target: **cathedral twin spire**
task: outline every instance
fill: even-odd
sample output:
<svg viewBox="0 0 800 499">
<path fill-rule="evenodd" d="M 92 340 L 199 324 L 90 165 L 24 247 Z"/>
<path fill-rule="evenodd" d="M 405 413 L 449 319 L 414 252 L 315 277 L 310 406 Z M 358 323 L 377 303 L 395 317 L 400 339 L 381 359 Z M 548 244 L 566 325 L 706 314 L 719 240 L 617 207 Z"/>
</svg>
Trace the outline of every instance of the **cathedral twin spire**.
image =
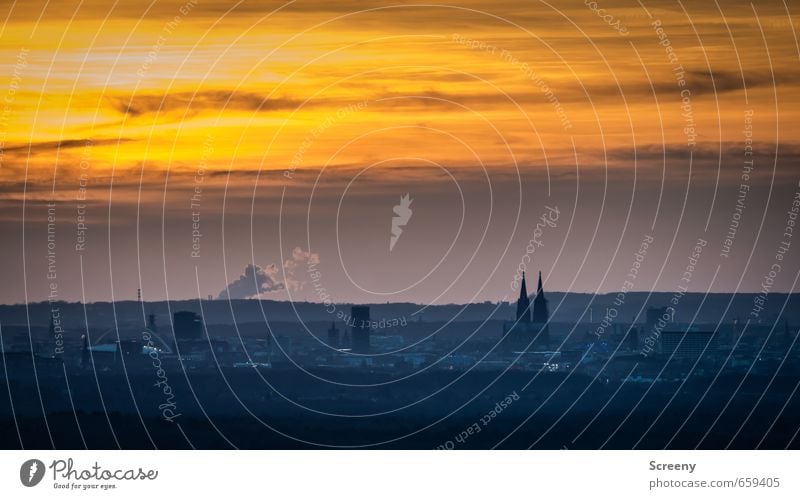
<svg viewBox="0 0 800 499">
<path fill-rule="evenodd" d="M 519 298 L 517 302 L 517 315 L 516 313 L 517 322 L 527 323 L 531 322 L 531 317 L 534 323 L 543 323 L 547 322 L 548 318 L 547 302 L 544 296 L 541 271 L 539 272 L 537 290 L 534 300 L 533 315 L 531 312 L 530 300 L 528 295 L 525 277 L 525 273 L 523 271 Z"/>
</svg>

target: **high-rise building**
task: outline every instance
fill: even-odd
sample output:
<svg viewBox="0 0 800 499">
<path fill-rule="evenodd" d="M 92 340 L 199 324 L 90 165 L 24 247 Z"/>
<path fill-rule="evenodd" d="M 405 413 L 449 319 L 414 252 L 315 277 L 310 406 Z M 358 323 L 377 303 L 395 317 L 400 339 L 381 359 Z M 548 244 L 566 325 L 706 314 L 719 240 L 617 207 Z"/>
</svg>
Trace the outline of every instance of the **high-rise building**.
<svg viewBox="0 0 800 499">
<path fill-rule="evenodd" d="M 356 353 L 369 353 L 370 349 L 370 312 L 368 306 L 353 306 L 351 309 L 351 319 L 352 323 L 351 332 L 352 351 Z"/>
<path fill-rule="evenodd" d="M 202 337 L 203 329 L 202 318 L 197 314 L 190 311 L 180 311 L 173 314 L 173 323 L 176 340 L 199 339 Z"/>
</svg>

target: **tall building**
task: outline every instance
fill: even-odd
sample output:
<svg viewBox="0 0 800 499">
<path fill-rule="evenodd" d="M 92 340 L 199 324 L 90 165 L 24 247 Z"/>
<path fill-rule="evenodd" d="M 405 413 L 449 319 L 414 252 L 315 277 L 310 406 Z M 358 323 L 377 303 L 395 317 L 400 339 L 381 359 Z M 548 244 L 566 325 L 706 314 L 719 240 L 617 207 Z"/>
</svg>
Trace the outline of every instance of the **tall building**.
<svg viewBox="0 0 800 499">
<path fill-rule="evenodd" d="M 328 345 L 333 348 L 339 348 L 340 344 L 340 335 L 339 330 L 336 326 L 335 321 L 332 321 L 331 326 L 327 331 Z"/>
<path fill-rule="evenodd" d="M 369 353 L 370 349 L 370 312 L 368 306 L 353 306 L 351 309 L 351 322 L 352 320 L 351 335 L 352 351 L 355 353 Z"/>
<path fill-rule="evenodd" d="M 201 317 L 196 313 L 189 311 L 180 311 L 173 314 L 173 323 L 176 340 L 199 339 L 202 337 L 203 327 Z"/>
<path fill-rule="evenodd" d="M 527 291 L 526 279 L 523 273 L 520 289 L 520 295 L 517 301 L 516 314 L 516 320 L 510 324 L 504 324 L 502 343 L 504 349 L 516 352 L 523 351 L 539 351 L 549 349 L 549 328 L 548 323 L 549 317 L 547 301 L 544 295 L 542 280 L 540 271 L 536 295 L 534 298 L 532 307 Z"/>
</svg>

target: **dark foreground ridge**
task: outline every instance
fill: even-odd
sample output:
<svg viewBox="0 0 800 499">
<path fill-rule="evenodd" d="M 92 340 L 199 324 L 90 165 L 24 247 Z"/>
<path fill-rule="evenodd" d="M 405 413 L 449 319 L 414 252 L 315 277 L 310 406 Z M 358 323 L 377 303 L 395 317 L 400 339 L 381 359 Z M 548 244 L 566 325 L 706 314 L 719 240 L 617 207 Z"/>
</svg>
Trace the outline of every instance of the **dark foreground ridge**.
<svg viewBox="0 0 800 499">
<path fill-rule="evenodd" d="M 168 379 L 174 393 L 171 417 L 164 417 L 165 398 L 151 374 L 101 376 L 85 373 L 69 376 L 71 392 L 55 377 L 41 383 L 41 402 L 34 382 L 14 382 L 8 387 L 14 401 L 13 414 L 7 392 L 0 396 L 2 444 L 4 448 L 140 449 L 231 448 L 272 449 L 363 446 L 408 449 L 450 448 L 561 449 L 757 448 L 778 449 L 800 447 L 797 437 L 800 400 L 793 394 L 798 382 L 797 373 L 781 373 L 776 377 L 727 375 L 712 382 L 711 376 L 697 376 L 683 384 L 677 380 L 652 383 L 550 373 L 535 376 L 524 372 L 426 372 L 406 381 L 370 388 L 325 388 L 309 375 L 290 370 L 239 371 L 223 369 L 215 373 L 170 373 Z M 344 383 L 382 383 L 394 378 L 386 373 L 331 370 L 318 370 L 311 374 Z M 388 414 L 368 417 L 344 417 L 382 412 Z M 431 392 L 443 385 L 450 385 L 431 397 Z M 73 414 L 71 404 L 82 408 Z M 712 395 L 702 397 L 709 387 Z"/>
</svg>

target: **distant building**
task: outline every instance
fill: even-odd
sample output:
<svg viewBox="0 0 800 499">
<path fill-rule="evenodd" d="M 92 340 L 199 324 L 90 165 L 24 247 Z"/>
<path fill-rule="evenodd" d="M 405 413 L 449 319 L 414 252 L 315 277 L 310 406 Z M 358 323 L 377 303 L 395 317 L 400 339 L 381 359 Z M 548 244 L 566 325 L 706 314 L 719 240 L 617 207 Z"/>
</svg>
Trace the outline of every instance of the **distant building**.
<svg viewBox="0 0 800 499">
<path fill-rule="evenodd" d="M 637 327 L 631 326 L 626 333 L 623 341 L 624 345 L 627 349 L 634 350 L 639 350 L 639 331 Z"/>
<path fill-rule="evenodd" d="M 178 354 L 182 362 L 190 362 L 207 366 L 215 365 L 219 365 L 220 359 L 229 357 L 226 354 L 230 353 L 230 346 L 227 341 L 218 339 L 205 339 L 207 340 L 181 341 L 178 346 Z"/>
<path fill-rule="evenodd" d="M 340 334 L 339 330 L 336 326 L 335 321 L 332 321 L 331 326 L 327 331 L 328 345 L 333 348 L 339 348 L 340 344 Z"/>
<path fill-rule="evenodd" d="M 549 315 L 547 301 L 544 295 L 541 273 L 540 271 L 536 295 L 533 301 L 531 314 L 531 303 L 527 293 L 525 274 L 523 272 L 520 290 L 520 295 L 517 301 L 516 314 L 516 319 L 512 324 L 504 323 L 502 345 L 504 350 L 517 351 L 527 351 L 548 350 L 550 345 L 549 330 Z"/>
<path fill-rule="evenodd" d="M 189 311 L 181 311 L 173 313 L 173 323 L 176 340 L 183 340 L 200 339 L 203 335 L 203 326 L 201 317 L 196 313 Z"/>
<path fill-rule="evenodd" d="M 369 353 L 370 349 L 370 310 L 368 306 L 353 306 L 351 309 L 351 321 L 352 319 L 351 335 L 352 351 L 355 353 Z"/>
<path fill-rule="evenodd" d="M 402 349 L 405 343 L 404 339 L 402 335 L 390 335 L 376 334 L 371 336 L 370 341 L 370 347 L 371 351 L 384 352 L 396 351 Z"/>
<path fill-rule="evenodd" d="M 661 334 L 661 351 L 662 355 L 672 355 L 678 357 L 697 357 L 703 354 L 704 350 L 707 353 L 716 350 L 716 341 L 717 337 L 716 332 L 704 331 L 694 331 L 690 330 L 685 332 L 679 331 L 663 331 Z"/>
<path fill-rule="evenodd" d="M 344 331 L 343 335 L 340 342 L 340 349 L 351 349 L 352 343 L 351 344 L 351 339 L 347 328 L 345 328 Z"/>
<path fill-rule="evenodd" d="M 650 330 L 657 324 L 661 321 L 665 321 L 668 317 L 670 321 L 673 319 L 668 312 L 668 307 L 648 307 L 646 313 L 645 330 Z"/>
</svg>

